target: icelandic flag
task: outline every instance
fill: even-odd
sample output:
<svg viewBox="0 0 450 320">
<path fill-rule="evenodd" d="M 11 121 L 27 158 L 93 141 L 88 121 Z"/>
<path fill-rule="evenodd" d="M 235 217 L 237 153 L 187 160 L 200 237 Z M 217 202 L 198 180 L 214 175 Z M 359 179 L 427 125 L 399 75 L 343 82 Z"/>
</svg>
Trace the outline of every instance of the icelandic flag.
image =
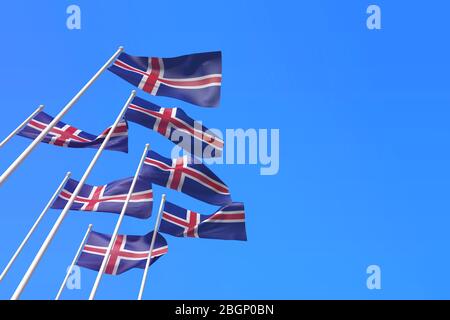
<svg viewBox="0 0 450 320">
<path fill-rule="evenodd" d="M 106 129 L 101 135 L 97 136 L 91 134 L 78 129 L 62 122 L 58 122 L 43 139 L 42 142 L 62 147 L 77 148 L 93 148 L 97 149 L 100 147 L 111 128 Z M 27 138 L 34 139 L 52 122 L 54 118 L 44 112 L 39 112 L 22 130 L 18 132 L 18 135 Z M 105 149 L 128 153 L 128 126 L 125 120 L 122 120 L 117 126 L 108 143 Z"/>
<path fill-rule="evenodd" d="M 108 184 L 100 186 L 95 186 L 84 184 L 70 209 L 78 211 L 90 211 L 116 213 L 120 214 L 124 205 L 132 183 L 133 178 L 131 177 L 112 182 Z M 125 214 L 136 218 L 145 219 L 151 216 L 153 201 L 153 191 L 150 183 L 138 178 Z M 63 209 L 72 195 L 79 182 L 73 179 L 69 179 L 53 204 L 51 208 L 56 209 Z"/>
<path fill-rule="evenodd" d="M 204 165 L 194 158 L 185 156 L 180 158 L 172 159 L 166 158 L 153 151 L 148 151 L 141 173 L 141 176 L 151 182 L 182 192 L 202 201 L 215 205 L 224 205 L 232 202 L 229 190 L 225 183 L 221 180 L 209 169 Z"/>
<path fill-rule="evenodd" d="M 129 106 L 125 115 L 125 119 L 136 123 L 153 130 L 164 136 L 190 153 L 202 158 L 219 157 L 222 153 L 224 143 L 222 139 L 210 132 L 205 126 L 189 117 L 181 108 L 163 108 L 136 96 Z"/>
<path fill-rule="evenodd" d="M 113 245 L 105 271 L 105 274 L 118 275 L 127 271 L 133 268 L 138 268 L 145 269 L 153 233 L 153 231 L 144 236 L 132 235 L 118 235 Z M 92 231 L 89 236 L 77 261 L 76 265 L 93 270 L 98 271 L 100 268 L 110 242 L 112 235 Z M 168 246 L 166 241 L 162 235 L 158 233 L 155 242 L 151 257 L 150 265 L 156 262 L 160 257 L 168 252 Z"/>
<path fill-rule="evenodd" d="M 120 77 L 137 87 L 154 96 L 166 96 L 182 100 L 199 106 L 208 107 L 214 107 L 219 105 L 222 74 L 221 52 L 206 52 L 181 56 L 172 58 L 140 57 L 132 56 L 125 53 L 121 53 L 114 63 L 108 69 Z"/>
<path fill-rule="evenodd" d="M 211 215 L 203 215 L 193 211 L 182 208 L 169 202 L 166 202 L 163 209 L 162 218 L 159 231 L 168 234 L 178 237 L 186 237 L 231 240 L 240 240 L 245 241 L 247 240 L 245 224 L 245 219 L 244 204 L 236 202 L 223 206 L 217 211 Z"/>
</svg>

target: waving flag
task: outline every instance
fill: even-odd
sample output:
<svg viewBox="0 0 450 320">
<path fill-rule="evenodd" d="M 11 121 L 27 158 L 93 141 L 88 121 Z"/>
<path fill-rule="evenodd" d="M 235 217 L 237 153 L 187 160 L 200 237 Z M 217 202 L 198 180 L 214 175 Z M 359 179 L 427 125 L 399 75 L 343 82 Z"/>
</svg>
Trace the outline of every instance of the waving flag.
<svg viewBox="0 0 450 320">
<path fill-rule="evenodd" d="M 76 198 L 70 210 L 83 211 L 91 211 L 117 213 L 121 212 L 132 183 L 133 178 L 125 178 L 127 179 L 118 180 L 102 186 L 93 186 L 85 184 Z M 153 193 L 151 184 L 138 178 L 125 214 L 136 218 L 145 219 L 151 216 L 153 201 Z M 52 206 L 53 209 L 60 209 L 64 208 L 73 193 L 79 182 L 70 178 L 55 201 Z"/>
<path fill-rule="evenodd" d="M 173 58 L 139 57 L 133 56 L 123 53 L 119 56 L 109 70 L 144 91 L 156 96 L 164 96 L 176 98 L 185 101 L 201 106 L 208 107 L 213 107 L 218 106 L 220 98 L 220 92 L 222 76 L 221 57 L 221 52 L 207 52 L 181 56 Z"/>
<path fill-rule="evenodd" d="M 221 156 L 224 144 L 223 140 L 212 133 L 208 132 L 208 128 L 191 118 L 180 108 L 163 108 L 136 96 L 128 107 L 125 117 L 128 121 L 132 121 L 157 132 L 164 136 L 190 153 L 202 158 Z"/>
<path fill-rule="evenodd" d="M 166 201 L 164 206 L 160 228 L 160 232 L 169 234 L 178 237 L 208 238 L 211 239 L 236 240 L 247 241 L 245 223 L 245 215 L 243 203 L 232 203 L 222 207 L 218 211 L 211 215 L 203 215 L 190 210 L 185 209 Z"/>
<path fill-rule="evenodd" d="M 56 126 L 55 125 L 41 142 L 63 147 L 76 148 L 99 148 L 110 130 L 110 128 L 106 129 L 101 135 L 97 136 L 88 133 L 66 124 L 62 122 L 58 122 Z M 18 134 L 19 136 L 34 139 L 53 121 L 54 118 L 44 112 L 39 112 Z M 128 153 L 128 127 L 126 121 L 123 120 L 119 123 L 105 149 Z"/>
<path fill-rule="evenodd" d="M 128 235 L 118 235 L 113 245 L 111 253 L 105 271 L 108 274 L 117 275 L 125 272 L 133 268 L 139 268 L 144 269 L 145 267 L 150 247 L 153 231 L 144 236 Z M 89 236 L 78 259 L 76 265 L 98 271 L 100 268 L 112 236 L 108 234 L 105 234 L 92 231 Z M 151 257 L 151 264 L 157 261 L 160 257 L 168 252 L 168 246 L 166 241 L 162 235 L 158 233 L 155 242 Z"/>
<path fill-rule="evenodd" d="M 169 159 L 164 157 L 153 151 L 149 151 L 146 157 L 141 173 L 143 178 L 160 185 L 182 192 L 202 201 L 216 205 L 223 205 L 232 202 L 228 187 L 210 170 L 203 164 L 199 163 L 195 163 L 194 159 L 186 156 L 175 159 Z"/>
</svg>

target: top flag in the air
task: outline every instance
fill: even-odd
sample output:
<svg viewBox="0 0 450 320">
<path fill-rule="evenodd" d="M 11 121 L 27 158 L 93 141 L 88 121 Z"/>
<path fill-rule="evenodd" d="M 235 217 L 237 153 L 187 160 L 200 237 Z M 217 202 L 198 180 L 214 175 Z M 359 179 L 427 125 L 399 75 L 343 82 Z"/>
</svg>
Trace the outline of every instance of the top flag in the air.
<svg viewBox="0 0 450 320">
<path fill-rule="evenodd" d="M 216 205 L 224 205 L 232 202 L 230 193 L 228 188 L 222 180 L 218 177 L 207 167 L 194 158 L 186 156 L 174 159 L 166 158 L 155 152 L 150 150 L 147 155 L 140 175 L 151 182 L 182 192 L 202 201 Z"/>
<path fill-rule="evenodd" d="M 43 139 L 42 142 L 62 147 L 77 148 L 93 148 L 98 149 L 101 145 L 111 128 L 106 129 L 101 135 L 97 136 L 91 134 L 78 129 L 62 122 L 58 122 Z M 26 126 L 17 133 L 20 136 L 32 139 L 35 139 L 52 121 L 54 118 L 44 112 L 39 112 L 35 117 L 28 122 Z M 105 149 L 128 153 L 128 125 L 123 119 L 118 125 L 112 135 Z"/>
<path fill-rule="evenodd" d="M 74 201 L 70 209 L 78 211 L 93 211 L 98 212 L 121 213 L 131 187 L 133 178 L 127 178 L 119 180 L 100 186 L 92 186 L 85 183 Z M 136 218 L 145 219 L 151 216 L 153 201 L 153 191 L 150 183 L 139 178 L 136 183 L 125 213 L 125 215 L 131 216 Z M 79 182 L 70 178 L 52 205 L 52 209 L 63 209 L 71 197 Z"/>
<path fill-rule="evenodd" d="M 153 231 L 144 236 L 132 235 L 118 235 L 113 245 L 105 271 L 106 274 L 117 275 L 125 272 L 133 268 L 139 268 L 144 269 L 146 265 L 153 233 Z M 98 271 L 100 268 L 108 247 L 111 240 L 111 235 L 92 231 L 89 236 L 84 246 L 81 254 L 76 263 L 79 266 Z M 151 257 L 151 264 L 157 261 L 160 257 L 168 252 L 168 246 L 166 241 L 162 235 L 157 233 Z"/>
<path fill-rule="evenodd" d="M 222 153 L 224 143 L 222 139 L 217 136 L 199 122 L 192 119 L 180 108 L 163 108 L 141 98 L 135 97 L 129 106 L 125 116 L 126 120 L 134 122 L 153 130 L 159 133 L 192 154 L 200 158 L 220 157 Z"/>
<path fill-rule="evenodd" d="M 182 208 L 170 202 L 166 202 L 164 206 L 160 228 L 160 232 L 169 234 L 178 237 L 184 237 L 203 238 L 229 240 L 240 240 L 245 241 L 247 240 L 245 224 L 245 215 L 243 203 L 239 203 L 235 202 L 222 207 L 212 215 L 203 215 L 193 211 Z"/>
<path fill-rule="evenodd" d="M 205 52 L 170 58 L 146 57 L 140 57 L 132 56 L 122 52 L 109 69 L 109 70 L 139 88 L 152 95 L 159 96 L 166 96 L 182 100 L 199 106 L 208 107 L 215 107 L 219 105 L 222 74 L 221 52 Z"/>
</svg>

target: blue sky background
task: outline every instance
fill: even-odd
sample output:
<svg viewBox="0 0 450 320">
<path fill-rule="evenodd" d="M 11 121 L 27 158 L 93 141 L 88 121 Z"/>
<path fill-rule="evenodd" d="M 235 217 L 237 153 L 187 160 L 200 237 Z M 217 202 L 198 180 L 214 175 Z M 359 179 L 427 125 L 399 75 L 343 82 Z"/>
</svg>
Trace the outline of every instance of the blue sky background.
<svg viewBox="0 0 450 320">
<path fill-rule="evenodd" d="M 171 251 L 151 268 L 144 298 L 149 299 L 337 299 L 450 298 L 449 206 L 447 193 L 450 185 L 449 152 L 449 72 L 448 15 L 450 4 L 443 0 L 413 5 L 408 1 L 223 1 L 77 1 L 18 1 L 2 3 L 0 13 L 1 58 L 2 64 L 0 97 L 4 122 L 0 129 L 0 137 L 4 137 L 39 104 L 45 103 L 47 113 L 56 114 L 121 44 L 129 54 L 167 57 L 202 51 L 222 50 L 224 76 L 221 107 L 216 109 L 201 108 L 169 98 L 154 98 L 141 92 L 140 96 L 166 107 L 181 106 L 191 115 L 213 128 L 280 128 L 280 172 L 274 176 L 260 176 L 258 165 L 218 165 L 211 167 L 230 187 L 234 200 L 245 202 L 249 242 L 167 238 Z M 3 268 L 68 169 L 79 179 L 96 151 L 41 145 L 0 190 L 2 202 L 0 232 L 0 267 Z M 112 232 L 117 216 L 112 214 L 71 212 L 21 297 L 28 299 L 53 299 L 89 222 L 100 232 Z M 99 133 L 113 122 L 132 87 L 112 74 L 105 72 L 63 120 L 91 133 Z M 88 181 L 92 184 L 103 184 L 133 174 L 145 143 L 149 142 L 160 153 L 168 155 L 173 145 L 170 141 L 144 128 L 130 123 L 130 154 L 105 152 Z M 9 299 L 59 212 L 52 209 L 0 287 L 0 298 Z M 136 299 L 142 270 L 136 269 L 117 277 L 105 276 L 97 294 L 98 299 Z M 4 170 L 31 141 L 17 137 L 0 151 L 0 170 Z M 170 201 L 203 213 L 212 213 L 216 208 L 175 192 L 167 192 Z M 96 274 L 91 270 L 82 270 L 82 290 L 65 290 L 64 299 L 87 299 Z M 366 7 L 373 3 L 380 5 L 382 12 L 382 31 L 371 31 L 366 28 Z M 366 267 L 373 264 L 380 265 L 382 272 L 382 290 L 367 290 L 366 285 Z M 66 29 L 66 7 L 71 4 L 80 5 L 82 12 L 82 30 Z M 121 233 L 143 234 L 153 227 L 154 217 L 147 221 L 125 219 Z M 165 189 L 154 185 L 157 202 Z"/>
</svg>

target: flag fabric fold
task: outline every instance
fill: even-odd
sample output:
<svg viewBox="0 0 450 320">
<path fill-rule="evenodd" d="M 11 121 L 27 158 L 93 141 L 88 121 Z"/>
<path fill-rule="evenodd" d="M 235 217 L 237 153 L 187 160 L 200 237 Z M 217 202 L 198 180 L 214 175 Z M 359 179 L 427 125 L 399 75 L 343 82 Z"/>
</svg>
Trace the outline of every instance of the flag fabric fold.
<svg viewBox="0 0 450 320">
<path fill-rule="evenodd" d="M 70 209 L 77 211 L 87 211 L 115 213 L 120 214 L 124 205 L 132 183 L 133 178 L 131 177 L 112 182 L 108 184 L 100 186 L 95 186 L 84 184 Z M 138 178 L 125 214 L 129 216 L 141 219 L 145 219 L 151 216 L 153 201 L 153 191 L 150 183 Z M 72 195 L 79 182 L 73 179 L 69 179 L 53 204 L 51 208 L 56 209 L 63 209 Z"/>
<path fill-rule="evenodd" d="M 219 178 L 209 169 L 204 165 L 194 158 L 186 156 L 174 159 L 166 158 L 151 150 L 147 153 L 141 173 L 142 178 L 159 185 L 182 192 L 204 202 L 216 205 L 224 205 L 232 202 L 230 193 L 228 188 L 223 181 Z"/>
<path fill-rule="evenodd" d="M 211 239 L 234 240 L 247 241 L 245 223 L 244 203 L 234 202 L 224 206 L 214 213 L 210 215 L 203 215 L 193 211 L 185 209 L 167 201 L 163 210 L 159 231 L 173 236 L 180 237 L 205 238 Z"/>
<path fill-rule="evenodd" d="M 151 242 L 154 230 L 144 236 L 134 235 L 118 235 L 113 245 L 105 271 L 106 274 L 115 275 L 121 274 L 131 269 L 136 268 L 144 269 L 146 264 Z M 97 271 L 99 270 L 111 239 L 112 235 L 100 233 L 92 231 L 89 236 L 76 263 L 78 266 Z M 151 265 L 168 252 L 168 246 L 166 241 L 160 233 L 157 234 L 150 261 Z"/>
<path fill-rule="evenodd" d="M 77 148 L 93 148 L 98 149 L 101 145 L 112 127 L 106 129 L 103 133 L 98 136 L 93 135 L 62 122 L 58 122 L 43 139 L 42 142 L 62 147 Z M 34 139 L 52 122 L 54 118 L 44 112 L 39 112 L 24 128 L 17 133 L 20 136 L 32 139 Z M 128 126 L 125 120 L 123 120 L 118 124 L 105 149 L 115 151 L 128 153 Z"/>
<path fill-rule="evenodd" d="M 208 107 L 214 107 L 219 105 L 222 76 L 222 71 L 221 52 L 205 52 L 170 58 L 146 57 L 137 57 L 122 53 L 108 69 L 110 71 L 137 87 L 150 94 L 156 96 L 165 96 L 174 98 L 188 102 L 199 106 Z"/>
<path fill-rule="evenodd" d="M 202 158 L 219 157 L 222 153 L 224 143 L 222 139 L 217 136 L 199 122 L 192 119 L 180 108 L 163 108 L 158 106 L 139 97 L 135 97 L 129 106 L 124 118 L 129 121 L 134 122 L 159 133 L 181 147 L 188 152 L 198 157 Z"/>
</svg>

